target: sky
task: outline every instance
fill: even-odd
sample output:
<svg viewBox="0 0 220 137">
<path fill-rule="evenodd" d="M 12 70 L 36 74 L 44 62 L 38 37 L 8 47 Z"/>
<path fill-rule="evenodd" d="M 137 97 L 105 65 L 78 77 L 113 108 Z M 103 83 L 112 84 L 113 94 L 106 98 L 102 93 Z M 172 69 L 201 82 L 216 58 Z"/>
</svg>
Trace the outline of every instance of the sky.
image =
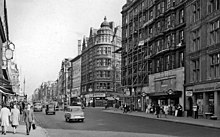
<svg viewBox="0 0 220 137">
<path fill-rule="evenodd" d="M 58 77 L 59 72 L 61 68 L 61 63 L 64 58 L 75 58 L 78 54 L 78 49 L 77 44 L 79 39 L 83 40 L 83 36 L 89 36 L 90 26 L 96 29 L 100 28 L 100 25 L 104 20 L 105 15 L 108 21 L 114 21 L 117 25 L 121 25 L 122 16 L 121 15 L 122 6 L 126 3 L 126 0 L 6 0 L 7 2 L 9 33 L 9 38 L 16 46 L 14 60 L 18 65 L 20 70 L 21 80 L 22 84 L 25 78 L 25 92 L 30 96 L 34 91 L 34 90 L 40 86 L 42 82 L 51 81 L 55 81 Z"/>
</svg>

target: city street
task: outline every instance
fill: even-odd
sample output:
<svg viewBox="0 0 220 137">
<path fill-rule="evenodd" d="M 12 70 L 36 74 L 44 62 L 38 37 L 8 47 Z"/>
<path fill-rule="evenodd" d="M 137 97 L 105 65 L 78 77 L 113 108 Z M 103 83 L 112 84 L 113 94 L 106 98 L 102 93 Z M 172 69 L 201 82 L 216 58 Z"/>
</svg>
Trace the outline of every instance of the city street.
<svg viewBox="0 0 220 137">
<path fill-rule="evenodd" d="M 36 120 L 40 126 L 45 129 L 50 137 L 74 137 L 72 136 L 81 137 L 98 137 L 96 136 L 105 137 L 111 137 L 115 136 L 120 137 L 147 137 L 145 136 L 154 137 L 176 136 L 183 137 L 191 137 L 189 136 L 198 137 L 217 137 L 220 133 L 219 129 L 203 127 L 184 124 L 171 122 L 162 121 L 154 119 L 144 118 L 142 117 L 130 116 L 126 114 L 115 114 L 111 113 L 103 112 L 102 108 L 84 108 L 86 118 L 84 123 L 78 122 L 65 122 L 64 117 L 64 112 L 60 111 L 57 112 L 56 115 L 46 115 L 45 112 L 35 112 Z"/>
</svg>

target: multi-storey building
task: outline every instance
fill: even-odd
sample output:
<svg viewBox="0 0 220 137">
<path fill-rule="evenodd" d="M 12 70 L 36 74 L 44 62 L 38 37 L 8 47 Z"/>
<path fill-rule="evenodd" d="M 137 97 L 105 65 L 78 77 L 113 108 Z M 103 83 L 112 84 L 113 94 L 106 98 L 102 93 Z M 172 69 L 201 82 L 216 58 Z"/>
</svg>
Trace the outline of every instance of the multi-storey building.
<svg viewBox="0 0 220 137">
<path fill-rule="evenodd" d="M 128 0 L 126 4 L 123 6 L 122 13 L 122 83 L 123 87 L 129 93 L 132 98 L 129 102 L 134 104 L 135 108 L 143 110 L 145 103 L 150 103 L 164 105 L 175 105 L 179 104 L 184 105 L 183 100 L 184 94 L 184 61 L 185 41 L 184 37 L 185 17 L 185 0 Z"/>
<path fill-rule="evenodd" d="M 199 114 L 203 115 L 206 113 L 210 113 L 220 117 L 220 91 L 219 93 L 220 87 L 220 0 L 188 0 L 186 6 L 186 21 L 187 25 L 186 30 L 186 86 L 185 84 L 186 90 L 186 109 L 191 116 L 193 110 L 193 106 L 197 104 L 199 105 Z"/>
<path fill-rule="evenodd" d="M 119 54 L 112 53 L 121 47 L 121 29 L 119 26 L 115 27 L 113 22 L 107 22 L 106 17 L 101 24 L 101 28 L 97 30 L 92 28 L 90 30 L 90 35 L 88 39 L 84 38 L 82 46 L 81 67 L 81 90 L 83 95 L 84 93 L 87 103 L 93 103 L 94 106 L 103 106 L 104 101 L 108 95 L 118 92 L 119 91 L 120 81 L 120 64 L 121 58 Z"/>
<path fill-rule="evenodd" d="M 11 95 L 15 94 L 14 93 L 12 90 L 12 87 L 10 82 L 10 78 L 8 75 L 7 61 L 5 56 L 6 48 L 6 46 L 9 52 L 6 53 L 10 53 L 13 51 L 9 51 L 9 38 L 7 16 L 7 11 L 6 0 L 0 0 L 0 90 L 2 91 L 0 94 L 0 105 L 9 101 L 6 100 L 10 99 Z M 10 58 L 11 60 L 11 57 Z"/>
<path fill-rule="evenodd" d="M 67 104 L 69 103 L 70 93 L 70 88 L 68 86 L 68 82 L 69 84 L 68 79 L 68 77 L 70 73 L 69 71 L 70 71 L 71 64 L 70 62 L 71 58 L 66 58 L 62 61 L 61 68 L 61 94 L 63 98 L 63 101 Z"/>
<path fill-rule="evenodd" d="M 78 55 L 70 61 L 71 63 L 70 83 L 70 87 L 71 97 L 80 97 L 81 95 L 81 40 L 78 40 Z"/>
</svg>

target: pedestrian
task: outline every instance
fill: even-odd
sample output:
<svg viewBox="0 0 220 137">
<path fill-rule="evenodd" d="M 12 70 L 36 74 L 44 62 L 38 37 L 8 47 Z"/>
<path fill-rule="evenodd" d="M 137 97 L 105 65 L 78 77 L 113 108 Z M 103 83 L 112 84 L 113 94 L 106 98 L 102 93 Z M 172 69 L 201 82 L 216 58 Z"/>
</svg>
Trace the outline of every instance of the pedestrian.
<svg viewBox="0 0 220 137">
<path fill-rule="evenodd" d="M 167 118 L 169 107 L 170 106 L 164 105 L 164 109 L 163 107 L 164 111 L 165 118 Z"/>
<path fill-rule="evenodd" d="M 127 104 L 126 102 L 123 106 L 123 113 L 127 113 Z"/>
<path fill-rule="evenodd" d="M 182 116 L 182 107 L 179 103 L 177 107 L 178 113 L 177 111 L 177 116 Z"/>
<path fill-rule="evenodd" d="M 199 105 L 197 103 L 194 109 L 195 115 L 195 119 L 198 119 L 198 115 Z"/>
<path fill-rule="evenodd" d="M 17 126 L 18 127 L 20 119 L 20 113 L 19 109 L 18 109 L 16 104 L 14 104 L 14 106 L 12 110 L 11 111 L 11 120 L 12 124 L 11 122 L 13 128 L 13 132 L 15 135 L 16 131 Z"/>
<path fill-rule="evenodd" d="M 31 126 L 32 126 L 32 122 L 34 122 L 34 115 L 32 109 L 31 111 L 31 107 L 29 103 L 25 108 L 25 109 L 23 113 L 24 121 L 26 125 L 26 134 L 29 135 L 30 134 Z"/>
<path fill-rule="evenodd" d="M 7 129 L 8 125 L 9 127 L 9 122 L 11 114 L 10 110 L 7 108 L 5 104 L 3 104 L 3 106 L 0 112 L 1 125 L 2 129 L 2 134 L 6 135 Z"/>
<path fill-rule="evenodd" d="M 158 103 L 155 108 L 156 109 L 155 112 L 156 116 L 157 114 L 157 118 L 159 118 L 160 110 L 161 109 Z"/>
</svg>

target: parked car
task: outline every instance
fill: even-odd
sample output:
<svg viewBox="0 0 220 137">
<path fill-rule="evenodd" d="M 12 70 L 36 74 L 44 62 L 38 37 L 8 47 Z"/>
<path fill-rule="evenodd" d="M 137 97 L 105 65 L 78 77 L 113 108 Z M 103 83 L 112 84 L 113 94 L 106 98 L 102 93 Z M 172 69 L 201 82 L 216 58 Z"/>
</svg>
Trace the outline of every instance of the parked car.
<svg viewBox="0 0 220 137">
<path fill-rule="evenodd" d="M 82 121 L 83 122 L 85 118 L 84 113 L 81 106 L 68 106 L 65 112 L 65 118 L 66 122 L 68 122 L 72 120 L 78 121 Z"/>
<path fill-rule="evenodd" d="M 54 104 L 47 104 L 46 107 L 45 111 L 46 115 L 50 114 L 54 114 L 55 116 L 56 112 L 56 109 Z"/>
<path fill-rule="evenodd" d="M 42 105 L 41 103 L 34 103 L 33 108 L 34 113 L 35 112 L 38 111 L 42 112 L 42 108 L 43 110 Z"/>
</svg>

